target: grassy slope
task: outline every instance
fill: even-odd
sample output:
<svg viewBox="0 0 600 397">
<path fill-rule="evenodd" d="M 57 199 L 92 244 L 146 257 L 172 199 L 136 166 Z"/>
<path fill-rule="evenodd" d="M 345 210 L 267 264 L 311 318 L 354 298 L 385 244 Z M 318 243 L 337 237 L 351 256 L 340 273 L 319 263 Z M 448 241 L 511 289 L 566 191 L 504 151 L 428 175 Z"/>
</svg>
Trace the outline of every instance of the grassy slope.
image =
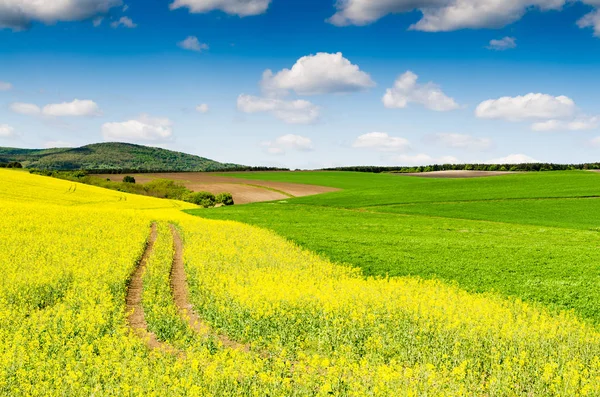
<svg viewBox="0 0 600 397">
<path fill-rule="evenodd" d="M 151 147 L 120 143 L 102 143 L 76 148 L 36 150 L 5 148 L 0 148 L 0 158 L 4 161 L 19 161 L 29 168 L 70 170 L 85 169 L 90 170 L 99 169 L 103 170 L 110 169 L 132 169 L 149 170 L 196 171 L 223 170 L 231 168 L 232 164 L 224 164 L 197 156 Z"/>
<path fill-rule="evenodd" d="M 494 290 L 561 309 L 573 309 L 586 318 L 600 323 L 600 235 L 597 231 L 600 226 L 600 199 L 561 199 L 531 200 L 536 197 L 577 197 L 600 196 L 600 175 L 584 172 L 565 172 L 518 175 L 480 179 L 438 180 L 382 175 L 342 173 L 313 173 L 295 173 L 251 174 L 252 178 L 311 183 L 346 188 L 341 192 L 290 200 L 286 203 L 268 203 L 193 212 L 203 217 L 237 220 L 272 229 L 306 247 L 338 261 L 361 267 L 366 275 L 416 275 L 458 282 L 461 287 L 478 292 Z"/>
</svg>

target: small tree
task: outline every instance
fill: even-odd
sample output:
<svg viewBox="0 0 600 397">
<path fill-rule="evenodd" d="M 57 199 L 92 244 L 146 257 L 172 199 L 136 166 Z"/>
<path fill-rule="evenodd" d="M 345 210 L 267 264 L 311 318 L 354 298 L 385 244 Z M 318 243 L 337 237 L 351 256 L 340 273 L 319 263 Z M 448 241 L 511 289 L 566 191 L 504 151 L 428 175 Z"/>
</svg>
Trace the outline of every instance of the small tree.
<svg viewBox="0 0 600 397">
<path fill-rule="evenodd" d="M 234 201 L 232 196 L 231 193 L 221 193 L 216 196 L 216 203 L 218 204 L 222 204 L 226 206 L 234 205 Z"/>
<path fill-rule="evenodd" d="M 185 201 L 201 206 L 206 208 L 215 206 L 216 200 L 216 196 L 209 192 L 205 192 L 201 191 L 201 192 L 190 193 L 185 199 Z"/>
<path fill-rule="evenodd" d="M 17 162 L 9 162 L 6 167 L 7 168 L 13 168 L 22 169 L 23 167 L 21 163 Z"/>
<path fill-rule="evenodd" d="M 128 176 L 130 175 L 123 177 L 123 182 L 126 183 L 130 183 L 135 184 L 136 182 L 135 178 L 132 176 Z"/>
</svg>

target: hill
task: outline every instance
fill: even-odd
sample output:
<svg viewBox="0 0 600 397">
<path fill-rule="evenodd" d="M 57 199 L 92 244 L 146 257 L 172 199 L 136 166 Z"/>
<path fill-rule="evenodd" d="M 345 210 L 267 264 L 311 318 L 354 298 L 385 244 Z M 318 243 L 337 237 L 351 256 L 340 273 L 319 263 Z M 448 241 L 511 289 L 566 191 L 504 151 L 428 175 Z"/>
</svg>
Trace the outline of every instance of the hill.
<svg viewBox="0 0 600 397">
<path fill-rule="evenodd" d="M 201 157 L 154 147 L 122 143 L 99 143 L 76 148 L 30 149 L 6 148 L 0 147 L 0 163 L 7 163 L 13 161 L 18 161 L 26 168 L 32 168 L 46 170 L 93 170 L 97 171 L 124 170 L 147 171 L 219 171 L 244 168 L 235 164 L 225 164 Z"/>
</svg>

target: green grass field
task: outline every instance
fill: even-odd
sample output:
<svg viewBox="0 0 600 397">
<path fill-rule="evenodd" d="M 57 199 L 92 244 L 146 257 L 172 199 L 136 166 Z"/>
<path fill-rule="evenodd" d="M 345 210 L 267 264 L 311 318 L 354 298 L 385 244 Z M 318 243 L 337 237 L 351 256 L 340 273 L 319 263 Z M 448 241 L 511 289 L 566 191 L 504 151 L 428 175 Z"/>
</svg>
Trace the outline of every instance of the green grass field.
<svg viewBox="0 0 600 397">
<path fill-rule="evenodd" d="M 477 179 L 430 179 L 401 176 L 335 172 L 240 174 L 246 178 L 324 185 L 345 189 L 338 192 L 271 203 L 263 203 L 210 210 L 194 210 L 193 214 L 209 218 L 235 220 L 271 229 L 305 247 L 337 261 L 362 268 L 365 275 L 398 276 L 415 275 L 427 278 L 438 278 L 476 292 L 493 292 L 543 304 L 554 309 L 572 309 L 582 317 L 600 324 L 600 201 L 593 197 L 600 197 L 600 175 L 593 172 L 562 172 L 521 174 Z"/>
</svg>

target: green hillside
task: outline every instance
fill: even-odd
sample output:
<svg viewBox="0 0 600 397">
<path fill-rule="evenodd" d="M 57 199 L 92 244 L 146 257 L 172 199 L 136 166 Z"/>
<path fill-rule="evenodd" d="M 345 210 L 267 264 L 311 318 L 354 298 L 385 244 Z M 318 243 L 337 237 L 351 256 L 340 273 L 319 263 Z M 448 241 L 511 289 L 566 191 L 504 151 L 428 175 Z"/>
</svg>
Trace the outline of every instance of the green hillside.
<svg viewBox="0 0 600 397">
<path fill-rule="evenodd" d="M 122 143 L 98 143 L 76 148 L 34 149 L 0 148 L 0 163 L 7 163 L 11 161 L 18 161 L 26 168 L 31 168 L 47 170 L 130 170 L 153 171 L 216 171 L 240 168 L 235 164 L 225 164 L 201 157 L 159 148 Z"/>
</svg>

